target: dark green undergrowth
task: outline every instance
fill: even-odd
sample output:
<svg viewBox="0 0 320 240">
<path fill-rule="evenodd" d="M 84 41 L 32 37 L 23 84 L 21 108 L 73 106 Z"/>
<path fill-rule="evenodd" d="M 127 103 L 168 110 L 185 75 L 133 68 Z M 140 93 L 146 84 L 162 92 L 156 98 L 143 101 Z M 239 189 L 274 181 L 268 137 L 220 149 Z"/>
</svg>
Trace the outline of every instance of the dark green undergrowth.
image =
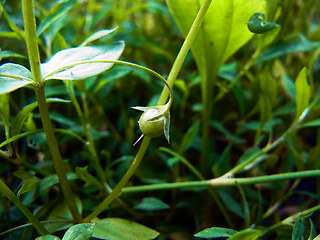
<svg viewBox="0 0 320 240">
<path fill-rule="evenodd" d="M 187 239 L 213 239 L 310 240 L 319 238 L 320 162 L 320 2 L 316 0 L 301 1 L 287 0 L 203 0 L 124 0 L 114 1 L 86 0 L 50 1 L 32 0 L 1 0 L 0 24 L 0 239 L 109 239 L 114 240 L 137 239 L 183 240 Z M 138 122 L 141 114 L 137 110 L 159 111 L 147 121 L 164 135 L 156 138 L 145 132 L 142 141 L 135 143 L 141 134 Z"/>
</svg>

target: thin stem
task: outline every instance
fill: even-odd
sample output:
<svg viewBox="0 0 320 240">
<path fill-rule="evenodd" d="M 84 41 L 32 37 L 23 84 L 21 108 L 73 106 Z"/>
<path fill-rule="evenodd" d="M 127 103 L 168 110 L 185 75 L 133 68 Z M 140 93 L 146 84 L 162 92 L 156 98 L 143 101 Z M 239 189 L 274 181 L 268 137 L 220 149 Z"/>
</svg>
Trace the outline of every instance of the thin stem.
<svg viewBox="0 0 320 240">
<path fill-rule="evenodd" d="M 221 187 L 230 186 L 251 185 L 272 182 L 283 181 L 292 179 L 305 178 L 320 177 L 320 170 L 310 170 L 308 171 L 304 171 L 285 173 L 271 175 L 265 176 L 254 177 L 242 178 L 233 178 L 221 177 L 213 179 L 201 181 L 180 182 L 174 183 L 152 184 L 148 185 L 140 186 L 125 187 L 122 191 L 124 193 L 129 193 L 150 191 L 163 190 L 179 188 L 183 188 L 206 187 L 217 187 L 215 188 Z"/>
<path fill-rule="evenodd" d="M 124 187 L 127 183 L 136 170 L 140 163 L 148 146 L 150 141 L 149 137 L 145 136 L 145 137 L 142 142 L 139 150 L 134 160 L 126 173 L 123 177 L 118 184 L 103 202 L 90 214 L 84 219 L 85 222 L 89 222 L 99 214 L 117 197 L 121 194 Z"/>
<path fill-rule="evenodd" d="M 197 34 L 203 20 L 210 5 L 212 1 L 213 0 L 204 0 L 194 21 L 190 29 L 180 50 L 177 56 L 170 72 L 167 80 L 171 87 L 172 86 L 173 86 L 176 79 L 179 73 L 183 63 L 189 50 L 190 50 L 192 44 Z M 169 95 L 169 93 L 167 89 L 163 89 L 163 90 L 158 101 L 158 105 L 163 105 L 166 101 Z"/>
<path fill-rule="evenodd" d="M 204 1 L 192 26 L 177 57 L 175 61 L 168 77 L 168 80 L 164 82 L 168 86 L 165 88 L 164 88 L 160 97 L 157 105 L 164 105 L 166 102 L 169 94 L 172 94 L 171 86 L 173 86 L 175 80 L 181 68 L 183 62 L 199 29 L 208 8 L 212 0 L 204 0 Z M 106 208 L 122 191 L 122 190 L 139 165 L 145 153 L 150 141 L 150 137 L 146 136 L 143 140 L 139 150 L 133 162 L 128 170 L 124 176 L 109 196 L 89 215 L 83 220 L 90 221 Z"/>
<path fill-rule="evenodd" d="M 66 172 L 63 164 L 60 152 L 56 138 L 54 132 L 49 115 L 48 109 L 46 104 L 44 91 L 44 87 L 40 86 L 42 87 L 35 89 L 36 99 L 37 97 L 38 106 L 43 127 L 49 148 L 52 156 L 52 160 L 57 173 L 61 188 L 64 195 L 69 208 L 75 222 L 82 222 L 82 218 L 76 206 L 74 197 L 69 183 L 66 176 Z"/>
<path fill-rule="evenodd" d="M 19 208 L 20 210 L 29 220 L 41 235 L 44 235 L 49 234 L 48 230 L 43 226 L 35 216 L 31 213 L 29 209 L 24 206 L 20 200 L 10 189 L 1 179 L 0 181 L 0 192 L 5 196 Z"/>
</svg>

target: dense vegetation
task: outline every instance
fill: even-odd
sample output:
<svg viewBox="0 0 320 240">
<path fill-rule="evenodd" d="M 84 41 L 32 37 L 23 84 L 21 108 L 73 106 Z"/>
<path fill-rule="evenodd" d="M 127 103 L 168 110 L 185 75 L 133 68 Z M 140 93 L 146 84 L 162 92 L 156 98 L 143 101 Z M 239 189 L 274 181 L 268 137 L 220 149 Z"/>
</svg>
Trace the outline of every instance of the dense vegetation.
<svg viewBox="0 0 320 240">
<path fill-rule="evenodd" d="M 198 21 L 194 20 L 202 4 L 195 0 L 119 0 L 53 1 L 35 0 L 34 9 L 31 0 L 10 0 L 0 2 L 0 157 L 1 161 L 0 198 L 0 239 L 74 239 L 80 235 L 84 239 L 169 239 L 176 240 L 200 238 L 211 239 L 315 239 L 320 232 L 319 203 L 320 177 L 320 93 L 320 2 L 316 0 L 213 0 L 208 10 L 204 5 L 212 1 L 204 0 Z M 161 112 L 151 120 L 151 127 L 161 128 L 165 135 L 155 138 L 148 131 L 141 141 L 133 145 L 141 134 L 138 121 L 142 113 L 131 107 L 153 106 Z M 166 106 L 169 95 L 172 86 L 173 103 Z M 36 33 L 32 33 L 34 15 L 36 20 Z"/>
</svg>

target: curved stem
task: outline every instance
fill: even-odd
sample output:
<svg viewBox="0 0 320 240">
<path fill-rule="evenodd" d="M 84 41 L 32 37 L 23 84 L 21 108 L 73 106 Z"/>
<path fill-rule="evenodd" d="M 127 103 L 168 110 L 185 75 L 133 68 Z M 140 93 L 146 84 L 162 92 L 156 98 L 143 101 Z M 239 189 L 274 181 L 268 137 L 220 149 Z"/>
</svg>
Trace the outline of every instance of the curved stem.
<svg viewBox="0 0 320 240">
<path fill-rule="evenodd" d="M 168 80 L 164 82 L 168 88 L 164 88 L 162 92 L 157 105 L 164 105 L 166 102 L 168 97 L 172 92 L 171 86 L 173 86 L 175 80 L 180 70 L 186 56 L 196 35 L 205 16 L 207 10 L 212 0 L 204 0 L 196 18 L 175 61 L 168 77 Z M 139 150 L 132 164 L 125 175 L 118 184 L 110 195 L 88 216 L 83 220 L 90 221 L 106 208 L 122 191 L 124 187 L 139 165 L 145 153 L 150 141 L 149 137 L 145 136 L 143 140 Z M 149 71 L 149 69 L 142 67 L 144 70 Z M 156 73 L 156 76 L 162 77 L 161 75 Z M 156 72 L 153 71 L 149 73 L 153 74 Z M 136 65 L 140 68 L 142 66 Z"/>
<path fill-rule="evenodd" d="M 167 80 L 171 87 L 172 86 L 173 86 L 176 79 L 179 73 L 183 63 L 190 48 L 197 34 L 203 20 L 210 5 L 212 1 L 213 0 L 204 0 L 194 21 L 190 29 L 180 50 L 177 56 L 170 72 Z M 166 101 L 168 97 L 169 94 L 167 89 L 163 89 L 158 102 L 158 105 L 163 105 Z"/>
<path fill-rule="evenodd" d="M 29 209 L 24 206 L 20 200 L 10 189 L 1 179 L 0 182 L 0 192 L 5 196 L 19 208 L 20 210 L 29 220 L 42 236 L 43 235 L 49 234 L 48 230 L 43 226 L 35 216 L 31 213 Z"/>
<path fill-rule="evenodd" d="M 138 167 L 150 142 L 150 138 L 146 136 L 143 140 L 139 150 L 134 160 L 126 173 L 123 177 L 118 184 L 103 202 L 90 214 L 84 219 L 85 222 L 89 222 L 99 214 L 117 197 L 121 194 L 124 187 L 134 173 Z"/>
</svg>

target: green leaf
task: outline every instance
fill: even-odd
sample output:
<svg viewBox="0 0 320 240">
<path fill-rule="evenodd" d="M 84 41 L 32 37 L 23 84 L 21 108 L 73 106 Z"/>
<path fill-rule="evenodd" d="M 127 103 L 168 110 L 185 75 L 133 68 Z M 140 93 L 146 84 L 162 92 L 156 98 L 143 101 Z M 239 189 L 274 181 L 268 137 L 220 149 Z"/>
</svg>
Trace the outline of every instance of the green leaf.
<svg viewBox="0 0 320 240">
<path fill-rule="evenodd" d="M 196 237 L 208 239 L 216 238 L 220 238 L 224 237 L 226 238 L 231 236 L 236 233 L 237 233 L 237 231 L 230 229 L 226 228 L 212 227 L 213 228 L 209 228 L 205 229 L 198 233 L 194 235 Z"/>
<path fill-rule="evenodd" d="M 46 236 L 41 236 L 36 238 L 35 240 L 60 240 L 60 238 L 56 236 L 52 235 L 44 235 Z"/>
<path fill-rule="evenodd" d="M 24 180 L 24 182 L 20 189 L 19 190 L 17 194 L 18 197 L 22 196 L 21 195 L 34 189 L 38 186 L 39 181 L 33 178 L 29 178 L 29 179 Z"/>
<path fill-rule="evenodd" d="M 306 67 L 304 67 L 299 73 L 295 83 L 296 89 L 296 112 L 297 110 L 296 117 L 298 118 L 302 117 L 301 115 L 308 106 L 310 97 L 310 86 L 308 85 L 306 71 Z"/>
<path fill-rule="evenodd" d="M 299 51 L 311 51 L 316 49 L 320 47 L 320 41 L 310 41 L 303 35 L 301 35 L 297 38 L 293 39 L 289 39 L 285 41 L 281 42 L 278 43 L 273 46 L 269 47 L 266 51 L 261 54 L 255 63 L 259 63 L 286 55 L 290 53 L 296 52 Z"/>
<path fill-rule="evenodd" d="M 45 191 L 50 188 L 54 185 L 59 183 L 58 176 L 56 175 L 52 175 L 45 177 L 40 183 L 40 192 Z M 72 173 L 68 173 L 67 175 L 67 179 L 69 180 L 73 180 L 77 179 L 77 178 L 76 174 Z"/>
<path fill-rule="evenodd" d="M 96 223 L 93 232 L 93 237 L 101 239 L 110 240 L 148 240 L 156 238 L 159 234 L 158 232 L 140 224 L 128 220 L 117 218 L 106 218 L 94 222 Z"/>
<path fill-rule="evenodd" d="M 39 36 L 51 25 L 60 17 L 66 14 L 74 5 L 77 1 L 75 0 L 70 0 L 68 1 L 62 1 L 54 6 L 54 7 L 50 9 L 50 11 L 46 16 L 40 23 L 37 30 L 37 36 Z"/>
<path fill-rule="evenodd" d="M 21 130 L 23 125 L 27 119 L 30 113 L 37 107 L 38 103 L 36 102 L 34 102 L 24 107 L 17 115 L 14 120 L 12 124 L 12 136 L 14 136 L 20 133 Z M 49 98 L 45 101 L 49 103 L 52 102 L 70 102 L 67 100 L 56 98 Z"/>
<path fill-rule="evenodd" d="M 9 100 L 10 96 L 9 94 L 2 94 L 4 95 L 0 95 L 0 119 L 4 125 L 5 127 L 5 132 L 6 138 L 9 138 L 10 136 L 9 124 L 10 110 Z"/>
<path fill-rule="evenodd" d="M 70 210 L 66 202 L 64 201 L 60 201 L 55 204 L 48 216 L 46 220 L 53 220 L 52 222 L 44 223 L 45 227 L 47 228 L 49 232 L 54 232 L 70 228 L 72 226 L 73 220 Z M 82 204 L 79 198 L 75 198 L 76 206 L 81 215 L 82 209 Z M 54 221 L 58 219 L 61 221 L 59 221 Z M 42 191 L 44 190 L 39 190 Z M 61 220 L 66 220 L 64 221 Z"/>
<path fill-rule="evenodd" d="M 100 61 L 117 60 L 121 55 L 124 48 L 124 42 L 117 42 L 111 44 L 99 46 L 88 46 L 72 48 L 61 51 L 57 53 L 47 62 L 40 65 L 41 71 L 42 76 L 45 81 L 50 79 L 69 80 L 80 80 L 95 76 L 107 70 L 113 66 L 113 63 L 97 63 L 99 62 L 88 63 L 88 61 Z"/>
<path fill-rule="evenodd" d="M 181 152 L 184 152 L 188 150 L 189 148 L 193 143 L 199 132 L 200 128 L 200 121 L 197 121 L 190 127 L 184 135 L 180 146 Z"/>
<path fill-rule="evenodd" d="M 95 225 L 94 223 L 84 223 L 80 224 L 77 224 L 68 229 L 68 230 L 64 235 L 62 239 L 63 240 L 90 240 L 92 235 L 93 230 Z"/>
<path fill-rule="evenodd" d="M 12 57 L 19 58 L 26 58 L 25 56 L 14 52 L 10 51 L 7 50 L 3 51 L 0 50 L 0 60 L 2 60 L 4 58 L 14 58 Z"/>
<path fill-rule="evenodd" d="M 0 66 L 0 95 L 6 93 L 8 93 L 15 90 L 27 85 L 33 83 L 31 72 L 26 68 L 18 64 L 7 63 Z"/>
<path fill-rule="evenodd" d="M 304 234 L 305 232 L 305 228 L 304 219 L 301 218 L 301 214 L 299 214 L 296 220 L 293 230 L 292 236 L 292 240 L 299 240 L 303 239 Z"/>
<path fill-rule="evenodd" d="M 106 29 L 100 30 L 96 32 L 90 36 L 79 45 L 81 46 L 85 46 L 89 43 L 94 41 L 102 37 L 109 35 L 111 33 L 112 33 L 118 29 L 118 27 L 117 27 L 110 29 Z"/>
<path fill-rule="evenodd" d="M 303 124 L 299 126 L 302 127 L 319 127 L 320 125 L 320 119 L 316 119 L 316 120 L 311 121 Z"/>
<path fill-rule="evenodd" d="M 134 209 L 141 210 L 149 211 L 164 210 L 170 209 L 170 206 L 162 201 L 156 198 L 152 197 L 146 197 L 148 198 L 144 198 L 141 203 L 137 204 L 134 208 Z"/>
<path fill-rule="evenodd" d="M 312 220 L 309 218 L 310 224 L 310 234 L 308 240 L 316 240 L 316 234 L 317 236 L 316 228 Z"/>
<path fill-rule="evenodd" d="M 247 229 L 240 231 L 233 235 L 227 240 L 254 240 L 258 239 L 262 234 L 263 236 L 263 231 L 258 230 L 254 229 Z"/>
<path fill-rule="evenodd" d="M 244 143 L 244 139 L 241 138 L 235 135 L 234 135 L 227 130 L 222 124 L 217 121 L 211 121 L 211 126 L 215 128 L 224 134 L 231 142 L 238 143 Z"/>
<path fill-rule="evenodd" d="M 200 73 L 203 93 L 206 102 L 212 101 L 211 94 L 213 85 L 213 81 L 217 75 L 219 69 L 228 58 L 242 46 L 249 41 L 253 34 L 247 28 L 246 23 L 251 16 L 257 12 L 264 12 L 265 8 L 265 0 L 213 0 L 207 12 L 201 28 L 192 45 L 191 51 L 195 60 Z M 169 8 L 182 34 L 186 36 L 198 12 L 201 1 L 197 0 L 167 0 Z"/>
</svg>

